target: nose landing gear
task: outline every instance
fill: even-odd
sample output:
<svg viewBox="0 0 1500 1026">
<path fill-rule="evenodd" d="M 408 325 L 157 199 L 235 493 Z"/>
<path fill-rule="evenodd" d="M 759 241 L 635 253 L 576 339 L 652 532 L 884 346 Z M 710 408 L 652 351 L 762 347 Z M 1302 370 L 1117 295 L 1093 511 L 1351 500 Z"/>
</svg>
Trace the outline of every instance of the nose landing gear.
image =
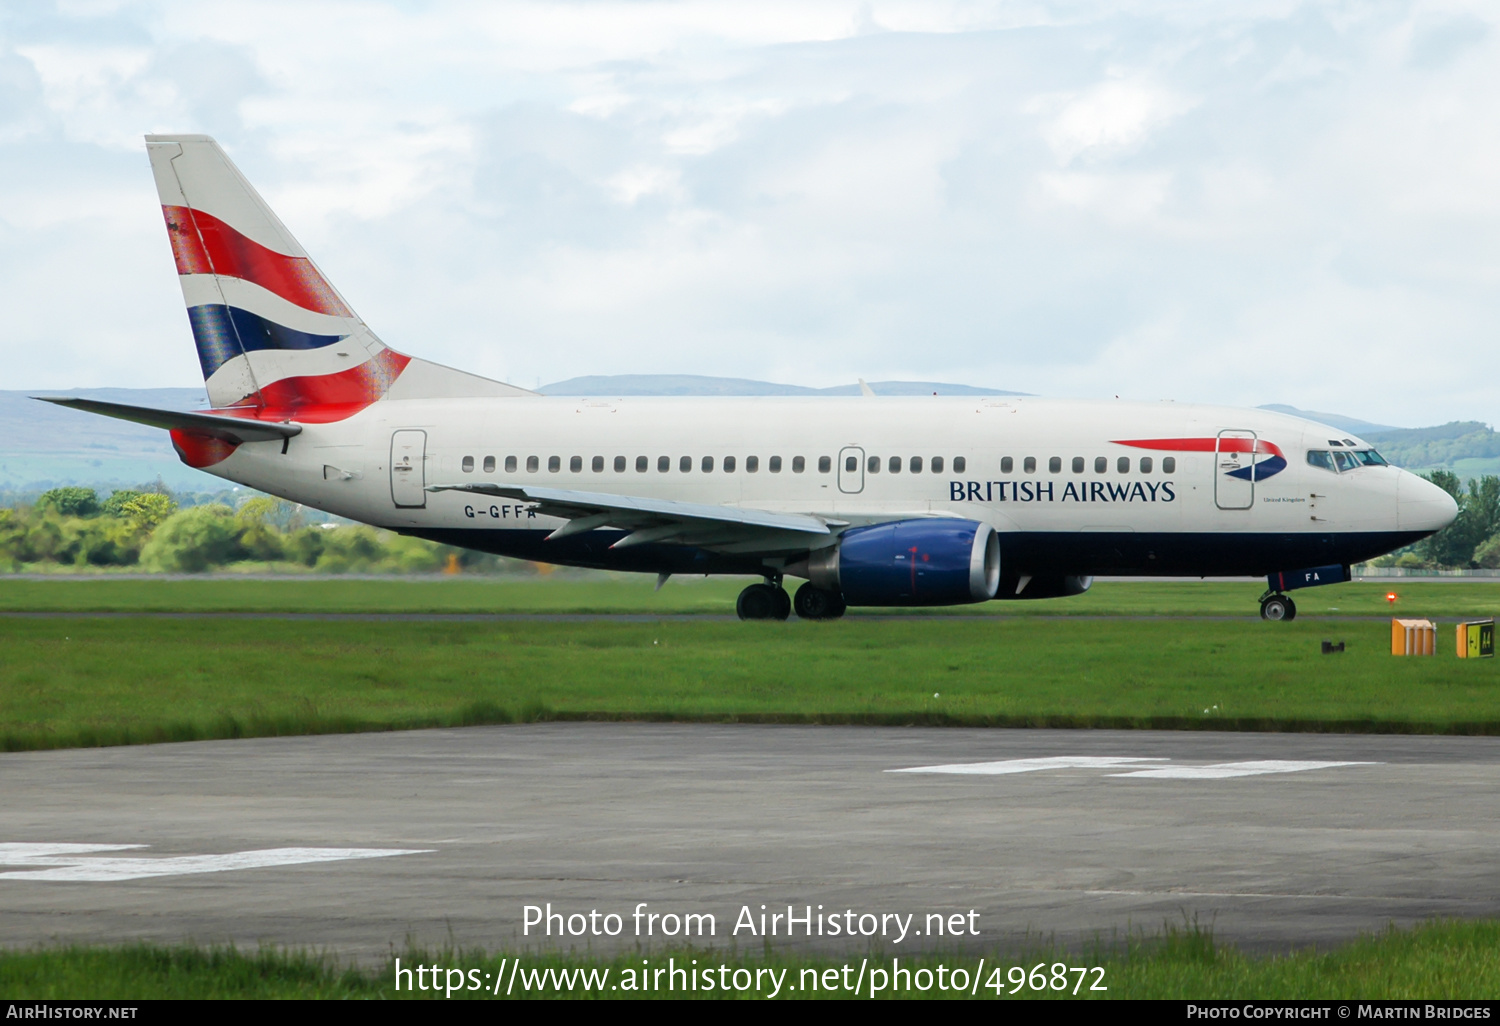
<svg viewBox="0 0 1500 1026">
<path fill-rule="evenodd" d="M 1270 621 L 1290 621 L 1296 618 L 1296 606 L 1293 600 L 1285 595 L 1273 592 L 1262 596 L 1260 603 L 1260 615 L 1262 619 Z"/>
</svg>

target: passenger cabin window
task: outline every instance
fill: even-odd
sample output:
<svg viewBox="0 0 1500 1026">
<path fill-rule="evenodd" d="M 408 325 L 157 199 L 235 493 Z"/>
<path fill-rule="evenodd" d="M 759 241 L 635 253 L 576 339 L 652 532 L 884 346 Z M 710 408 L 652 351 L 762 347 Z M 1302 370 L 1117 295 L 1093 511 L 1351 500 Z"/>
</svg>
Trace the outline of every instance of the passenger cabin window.
<svg viewBox="0 0 1500 1026">
<path fill-rule="evenodd" d="M 1163 457 L 1162 464 L 1162 472 L 1168 474 L 1175 473 L 1176 469 L 1176 461 L 1175 457 Z"/>
<path fill-rule="evenodd" d="M 855 472 L 858 468 L 858 462 L 857 457 L 851 455 L 845 458 L 845 472 Z"/>
<path fill-rule="evenodd" d="M 483 469 L 485 473 L 493 473 L 496 468 L 496 458 L 493 456 L 485 456 L 483 463 Z"/>
<path fill-rule="evenodd" d="M 612 464 L 614 472 L 620 473 L 625 471 L 627 467 L 627 458 L 622 455 L 618 455 L 613 458 Z"/>
<path fill-rule="evenodd" d="M 691 472 L 692 468 L 692 458 L 689 456 L 683 456 L 680 458 L 679 467 L 681 472 Z"/>
<path fill-rule="evenodd" d="M 1061 458 L 1054 456 L 1049 459 L 1049 472 L 1055 474 L 1061 472 L 1062 466 Z"/>
<path fill-rule="evenodd" d="M 934 473 L 942 473 L 944 469 L 944 457 L 940 456 L 935 456 L 931 458 L 931 471 Z"/>
<path fill-rule="evenodd" d="M 504 467 L 507 474 L 516 472 L 518 463 L 517 456 L 506 456 Z"/>
<path fill-rule="evenodd" d="M 1030 474 L 1035 473 L 1037 468 L 1037 462 L 1035 457 L 1026 457 L 1023 462 L 1023 469 L 1025 473 Z"/>
<path fill-rule="evenodd" d="M 1073 457 L 1071 463 L 1071 468 L 1073 473 L 1080 474 L 1084 472 L 1085 468 L 1085 461 L 1083 457 Z"/>
<path fill-rule="evenodd" d="M 1094 471 L 1101 474 L 1107 472 L 1108 462 L 1106 457 L 1101 456 L 1094 459 Z"/>
<path fill-rule="evenodd" d="M 962 456 L 956 456 L 953 460 L 953 469 L 955 473 L 962 473 L 966 471 L 966 458 Z"/>
<path fill-rule="evenodd" d="M 867 469 L 870 474 L 877 474 L 880 470 L 880 458 L 877 456 L 870 456 L 867 460 Z"/>
<path fill-rule="evenodd" d="M 1147 474 L 1151 473 L 1153 466 L 1153 459 L 1150 457 L 1142 457 L 1139 462 L 1140 473 Z"/>
<path fill-rule="evenodd" d="M 636 458 L 635 463 L 635 470 L 639 473 L 644 473 L 648 471 L 649 467 L 649 457 L 642 455 Z"/>
<path fill-rule="evenodd" d="M 592 458 L 591 465 L 592 471 L 596 473 L 603 472 L 605 465 L 604 457 L 597 455 Z"/>
<path fill-rule="evenodd" d="M 1117 461 L 1117 471 L 1122 474 L 1128 474 L 1130 470 L 1130 459 L 1127 457 L 1119 457 Z"/>
<path fill-rule="evenodd" d="M 758 471 L 759 467 L 759 460 L 758 456 L 751 455 L 746 457 L 745 462 L 745 471 L 748 473 L 754 473 Z"/>
<path fill-rule="evenodd" d="M 572 473 L 581 472 L 583 463 L 581 456 L 574 456 L 570 458 L 569 468 Z"/>
<path fill-rule="evenodd" d="M 473 456 L 464 456 L 461 462 L 462 472 L 469 473 L 473 472 L 475 465 L 475 461 Z"/>
<path fill-rule="evenodd" d="M 1008 456 L 1002 458 L 1001 463 L 1001 472 L 1005 474 L 1009 474 L 1013 472 L 1013 458 Z"/>
<path fill-rule="evenodd" d="M 1335 470 L 1331 453 L 1326 450 L 1309 450 L 1306 457 L 1308 465 L 1331 471 Z"/>
<path fill-rule="evenodd" d="M 731 473 L 735 472 L 737 463 L 736 457 L 732 456 L 727 456 L 723 458 L 723 469 L 725 473 Z"/>
<path fill-rule="evenodd" d="M 549 456 L 548 463 L 548 471 L 554 473 L 561 471 L 561 461 L 560 456 Z"/>
<path fill-rule="evenodd" d="M 890 473 L 900 473 L 902 468 L 902 459 L 898 456 L 893 456 L 889 458 L 888 467 Z"/>
<path fill-rule="evenodd" d="M 539 457 L 535 456 L 529 456 L 527 459 L 526 468 L 528 472 L 534 473 L 539 470 Z"/>
<path fill-rule="evenodd" d="M 703 472 L 708 473 L 713 471 L 715 462 L 713 457 L 709 456 L 704 456 L 701 460 L 701 468 Z"/>
<path fill-rule="evenodd" d="M 923 468 L 923 458 L 918 456 L 912 456 L 909 461 L 909 468 L 911 473 L 921 473 Z"/>
<path fill-rule="evenodd" d="M 779 456 L 771 456 L 768 461 L 768 470 L 772 473 L 780 473 L 782 469 L 782 458 Z"/>
<path fill-rule="evenodd" d="M 658 472 L 670 472 L 671 461 L 669 456 L 659 456 L 657 463 L 657 468 Z"/>
</svg>

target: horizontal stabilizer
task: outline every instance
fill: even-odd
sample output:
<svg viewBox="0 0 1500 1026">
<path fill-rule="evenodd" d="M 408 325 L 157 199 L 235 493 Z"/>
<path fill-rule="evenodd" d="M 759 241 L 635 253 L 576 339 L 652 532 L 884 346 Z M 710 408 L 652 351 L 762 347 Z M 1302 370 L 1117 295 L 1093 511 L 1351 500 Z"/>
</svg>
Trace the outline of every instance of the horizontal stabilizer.
<svg viewBox="0 0 1500 1026">
<path fill-rule="evenodd" d="M 286 439 L 301 433 L 303 426 L 293 423 L 268 422 L 210 413 L 163 410 L 73 397 L 31 397 L 50 403 L 162 429 L 187 431 L 235 444 Z"/>
</svg>

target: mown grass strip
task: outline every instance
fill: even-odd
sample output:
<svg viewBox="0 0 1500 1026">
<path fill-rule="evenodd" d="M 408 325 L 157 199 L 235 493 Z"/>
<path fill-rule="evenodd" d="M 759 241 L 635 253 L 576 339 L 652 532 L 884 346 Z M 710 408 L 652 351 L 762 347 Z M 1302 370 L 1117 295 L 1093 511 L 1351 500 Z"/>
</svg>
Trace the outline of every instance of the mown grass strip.
<svg viewBox="0 0 1500 1026">
<path fill-rule="evenodd" d="M 206 577 L 199 579 L 120 580 L 101 577 L 43 580 L 0 577 L 0 611 L 300 612 L 355 613 L 536 613 L 733 614 L 736 595 L 748 579 L 675 578 L 657 593 L 650 577 L 621 574 L 613 579 L 540 578 L 516 579 L 475 577 L 386 579 L 317 578 L 277 580 Z M 1087 594 L 1064 599 L 993 602 L 925 611 L 934 616 L 1012 617 L 1038 615 L 1143 615 L 1256 617 L 1261 582 L 1099 582 Z M 1500 580 L 1354 582 L 1296 592 L 1301 615 L 1382 616 L 1390 615 L 1467 618 L 1500 614 Z M 914 610 L 852 610 L 855 617 L 914 612 Z M 1393 590 L 1399 597 L 1393 608 L 1384 597 Z"/>
<path fill-rule="evenodd" d="M 824 971 L 867 960 L 865 980 L 883 969 L 887 983 L 879 998 L 1073 999 L 1074 974 L 1066 974 L 1067 991 L 1052 988 L 1052 965 L 1102 967 L 1105 992 L 1090 989 L 1101 978 L 1088 973 L 1077 999 L 1291 999 L 1376 1000 L 1491 999 L 1500 989 L 1500 922 L 1431 922 L 1409 930 L 1391 929 L 1328 951 L 1299 950 L 1272 956 L 1248 955 L 1197 929 L 1176 930 L 1074 953 L 1051 947 L 988 954 L 981 973 L 978 954 L 905 956 L 887 951 L 835 956 L 770 951 L 757 955 L 709 949 L 665 949 L 605 956 L 521 953 L 521 987 L 510 987 L 513 998 L 766 998 L 771 980 L 762 976 L 762 989 L 707 989 L 687 990 L 638 986 L 645 964 L 750 969 L 782 970 L 780 998 L 848 998 L 848 989 L 827 986 Z M 516 952 L 406 951 L 399 956 L 403 967 L 438 966 L 438 978 L 458 983 L 451 995 L 445 987 L 419 989 L 411 976 L 396 990 L 395 958 L 373 969 L 352 967 L 331 956 L 269 948 L 243 953 L 231 948 L 137 944 L 118 947 L 75 946 L 0 953 L 0 993 L 17 1000 L 280 998 L 325 999 L 492 999 L 509 984 Z M 1015 986 L 1012 966 L 1028 971 L 1040 965 L 1047 987 Z M 948 977 L 958 968 L 974 986 L 965 991 L 937 987 L 939 965 Z M 890 985 L 898 957 L 914 985 Z M 595 990 L 578 986 L 578 971 L 594 972 Z M 559 986 L 559 973 L 574 986 Z M 868 981 L 858 997 L 870 997 Z"/>
<path fill-rule="evenodd" d="M 522 722 L 540 719 L 1082 727 L 1500 734 L 1500 664 L 1493 660 L 1391 657 L 1385 624 L 1312 622 L 954 619 L 786 624 L 680 621 L 638 623 L 289 621 L 206 618 L 109 620 L 60 616 L 41 620 L 0 617 L 0 746 L 8 750 Z M 1347 652 L 1322 656 L 1320 641 L 1345 640 Z"/>
</svg>

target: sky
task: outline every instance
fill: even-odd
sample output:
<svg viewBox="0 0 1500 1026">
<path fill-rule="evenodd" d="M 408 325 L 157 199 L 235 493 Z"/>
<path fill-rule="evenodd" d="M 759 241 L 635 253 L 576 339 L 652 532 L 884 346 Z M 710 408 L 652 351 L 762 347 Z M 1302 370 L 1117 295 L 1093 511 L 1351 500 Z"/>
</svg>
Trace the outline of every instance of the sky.
<svg viewBox="0 0 1500 1026">
<path fill-rule="evenodd" d="M 17 0 L 0 6 L 0 304 L 5 388 L 197 386 L 201 380 L 141 137 L 153 131 L 215 135 L 360 315 L 393 348 L 529 387 L 582 374 L 705 373 L 824 387 L 864 378 L 948 381 L 1055 396 L 1292 405 L 1407 426 L 1500 416 L 1500 6 L 1476 2 L 839 2 L 835 0 L 507 2 L 138 2 Z"/>
</svg>

